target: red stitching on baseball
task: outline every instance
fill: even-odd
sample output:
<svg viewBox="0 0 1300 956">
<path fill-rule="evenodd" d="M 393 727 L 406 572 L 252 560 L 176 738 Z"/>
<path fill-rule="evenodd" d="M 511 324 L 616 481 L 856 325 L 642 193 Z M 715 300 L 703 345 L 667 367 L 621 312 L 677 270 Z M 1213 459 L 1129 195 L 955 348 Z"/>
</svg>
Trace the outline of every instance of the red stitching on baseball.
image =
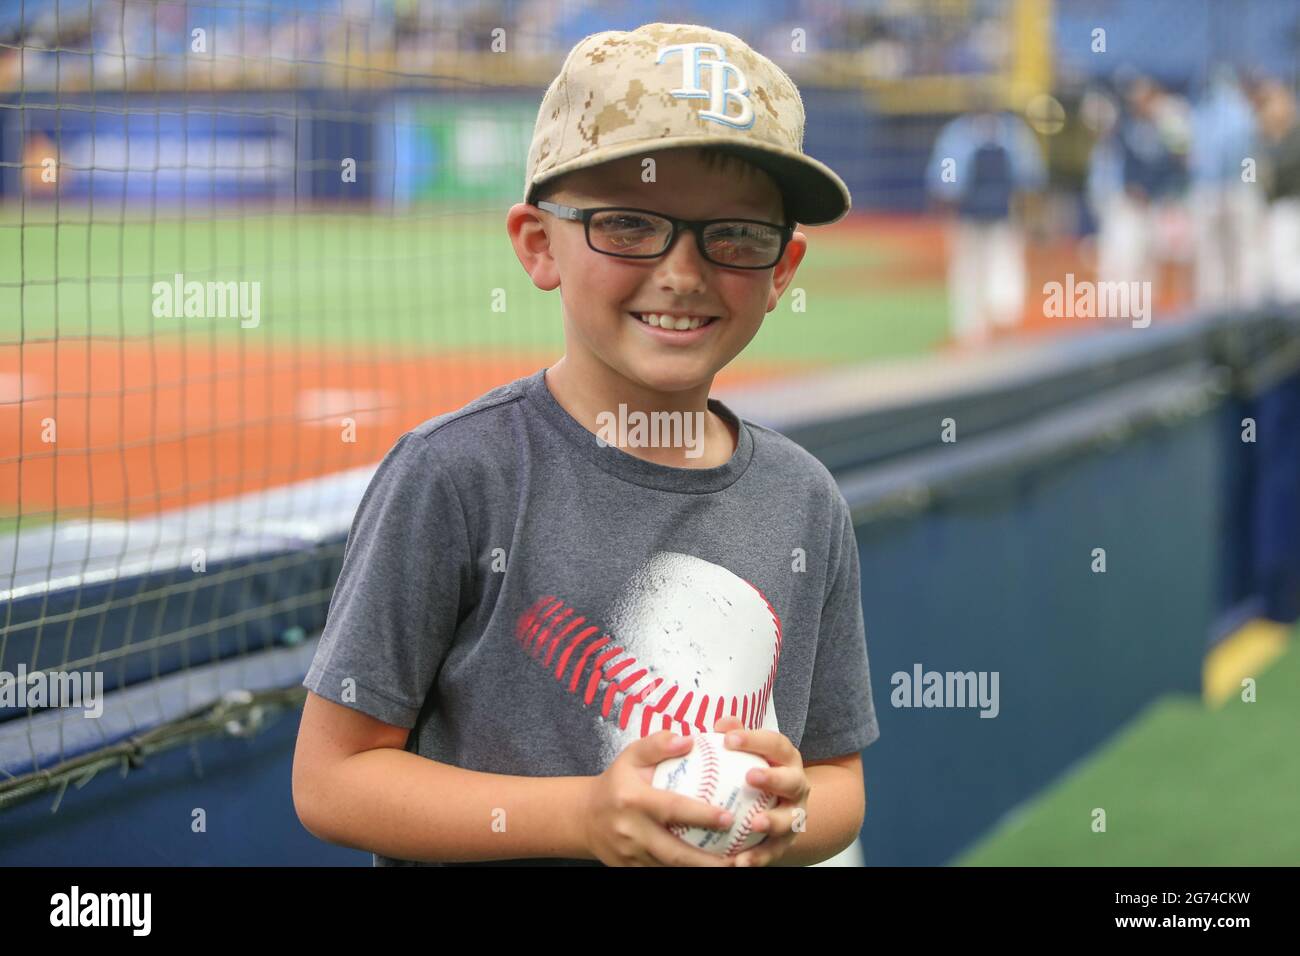
<svg viewBox="0 0 1300 956">
<path fill-rule="evenodd" d="M 701 749 L 701 755 L 704 760 L 704 768 L 701 774 L 699 790 L 697 796 L 706 802 L 712 804 L 712 799 L 716 791 L 716 787 L 720 765 L 718 756 L 709 738 L 701 736 L 696 741 L 694 746 Z"/>
<path fill-rule="evenodd" d="M 701 772 L 697 785 L 696 797 L 711 804 L 716 787 L 718 760 L 715 750 L 708 738 L 698 737 L 693 745 L 704 762 L 704 768 Z M 683 824 L 675 824 L 670 827 L 670 831 L 680 838 L 685 839 L 690 828 Z M 677 759 L 688 759 L 690 754 Z"/>
<path fill-rule="evenodd" d="M 757 813 L 765 810 L 772 805 L 774 798 L 772 794 L 763 790 L 759 799 L 748 810 L 726 851 L 725 855 L 729 857 L 737 854 L 751 831 L 753 820 Z"/>
<path fill-rule="evenodd" d="M 694 744 L 704 764 L 698 775 L 696 797 L 712 805 L 721 775 L 721 759 L 710 738 L 700 736 Z M 725 856 L 731 857 L 740 852 L 749 835 L 754 832 L 753 825 L 757 814 L 770 808 L 776 801 L 775 795 L 767 791 L 760 790 L 759 795 L 740 820 L 733 824 L 732 836 L 724 852 Z M 690 830 L 695 828 L 682 824 L 674 824 L 669 827 L 670 832 L 682 839 L 686 839 Z"/>
</svg>

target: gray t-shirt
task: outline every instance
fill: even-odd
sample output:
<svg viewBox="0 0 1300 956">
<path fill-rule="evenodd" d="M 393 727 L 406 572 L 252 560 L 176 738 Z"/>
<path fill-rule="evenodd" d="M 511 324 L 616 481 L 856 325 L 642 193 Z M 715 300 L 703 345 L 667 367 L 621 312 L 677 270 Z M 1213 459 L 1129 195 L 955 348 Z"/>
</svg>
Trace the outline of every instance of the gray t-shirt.
<svg viewBox="0 0 1300 956">
<path fill-rule="evenodd" d="M 320 645 L 303 684 L 318 695 L 411 731 L 406 749 L 437 761 L 480 772 L 527 776 L 598 775 L 633 740 L 665 728 L 688 734 L 711 729 L 721 715 L 735 713 L 748 726 L 780 730 L 809 761 L 859 752 L 879 736 L 870 685 L 861 600 L 858 553 L 848 506 L 828 470 L 808 452 L 773 430 L 742 420 L 715 398 L 709 408 L 740 429 L 737 450 L 722 466 L 694 469 L 652 464 L 597 439 L 554 400 L 541 371 L 484 394 L 460 410 L 431 419 L 401 436 L 381 462 L 354 517 Z M 376 855 L 376 866 L 414 864 Z M 515 864 L 576 862 L 529 859 Z"/>
</svg>

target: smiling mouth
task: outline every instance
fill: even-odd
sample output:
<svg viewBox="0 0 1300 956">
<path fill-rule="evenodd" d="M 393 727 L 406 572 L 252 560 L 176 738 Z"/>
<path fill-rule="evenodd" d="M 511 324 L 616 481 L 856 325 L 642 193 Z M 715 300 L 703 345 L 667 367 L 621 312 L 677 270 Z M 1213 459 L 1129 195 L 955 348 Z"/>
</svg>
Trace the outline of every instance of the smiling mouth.
<svg viewBox="0 0 1300 956">
<path fill-rule="evenodd" d="M 690 331 L 708 326 L 717 320 L 719 316 L 712 316 L 704 317 L 702 322 L 692 318 L 684 327 L 680 327 L 680 319 L 670 316 L 661 316 L 651 313 L 630 312 L 629 314 L 644 324 L 670 331 Z M 673 324 L 660 324 L 662 323 L 675 323 Z"/>
</svg>

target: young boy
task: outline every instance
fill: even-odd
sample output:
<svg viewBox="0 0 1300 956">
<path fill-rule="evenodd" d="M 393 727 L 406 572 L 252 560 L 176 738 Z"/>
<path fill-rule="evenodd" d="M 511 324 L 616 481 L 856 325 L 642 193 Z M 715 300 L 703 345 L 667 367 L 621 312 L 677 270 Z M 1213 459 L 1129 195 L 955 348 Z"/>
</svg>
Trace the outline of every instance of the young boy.
<svg viewBox="0 0 1300 956">
<path fill-rule="evenodd" d="M 510 209 L 506 226 L 517 257 L 538 289 L 560 289 L 567 349 L 558 363 L 403 434 L 381 463 L 355 516 L 319 649 L 304 683 L 309 689 L 295 755 L 293 789 L 299 819 L 321 839 L 374 851 L 376 866 L 487 862 L 631 865 L 805 865 L 831 858 L 857 839 L 866 809 L 859 752 L 878 737 L 866 655 L 857 551 L 847 504 L 824 465 L 782 435 L 739 418 L 709 393 L 715 375 L 747 345 L 794 276 L 808 242 L 793 222 L 834 222 L 850 208 L 847 188 L 833 172 L 802 153 L 804 107 L 789 77 L 734 36 L 696 26 L 659 23 L 589 36 L 574 47 L 542 102 L 528 159 L 525 201 Z M 699 800 L 651 787 L 654 765 L 690 750 L 693 734 L 728 731 L 728 746 L 762 755 L 773 768 L 748 780 L 779 798 L 753 825 L 766 839 L 735 857 L 706 854 L 669 832 L 677 824 L 727 829 L 732 818 Z M 667 442 L 646 439 L 644 420 L 676 425 Z"/>
</svg>

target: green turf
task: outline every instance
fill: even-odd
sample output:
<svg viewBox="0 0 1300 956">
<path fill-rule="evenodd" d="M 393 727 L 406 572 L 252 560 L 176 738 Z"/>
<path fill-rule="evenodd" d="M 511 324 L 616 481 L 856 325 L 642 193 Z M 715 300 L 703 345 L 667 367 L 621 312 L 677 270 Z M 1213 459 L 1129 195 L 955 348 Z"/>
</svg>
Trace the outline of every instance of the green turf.
<svg viewBox="0 0 1300 956">
<path fill-rule="evenodd" d="M 183 333 L 190 339 L 308 346 L 315 343 L 352 348 L 375 346 L 432 352 L 472 347 L 498 353 L 513 350 L 557 350 L 563 345 L 559 294 L 537 291 L 519 264 L 504 232 L 504 213 L 484 215 L 422 213 L 392 216 L 357 214 L 252 215 L 218 221 L 194 218 L 120 221 L 117 209 L 97 211 L 95 225 L 86 225 L 86 210 L 64 210 L 55 229 L 53 208 L 29 208 L 23 220 L 10 208 L 0 222 L 0 342 L 92 334 L 111 338 Z M 896 257 L 886 238 L 859 241 L 809 228 L 809 251 L 793 281 L 806 297 L 806 311 L 795 313 L 790 289 L 744 354 L 749 358 L 837 363 L 914 354 L 930 349 L 944 334 L 947 313 L 942 282 L 884 282 Z M 239 319 L 157 318 L 152 313 L 153 283 L 179 273 L 198 281 L 257 281 L 262 285 L 258 327 L 241 329 Z M 492 310 L 503 295 L 506 312 Z"/>
<path fill-rule="evenodd" d="M 1296 629 L 1288 653 L 1257 677 L 1258 701 L 1247 704 L 1234 697 L 1220 709 L 1209 709 L 1196 699 L 1176 697 L 1158 700 L 1117 739 L 1036 800 L 1014 813 L 955 863 L 970 866 L 1070 865 L 1093 866 L 1169 866 L 1300 865 L 1300 825 L 1296 825 L 1300 791 L 1300 649 L 1300 628 Z M 1095 807 L 1106 810 L 1106 833 L 1093 833 L 1090 816 Z"/>
<path fill-rule="evenodd" d="M 20 516 L 8 511 L 0 512 L 0 536 L 13 534 L 18 531 L 20 519 L 22 529 L 31 529 L 57 522 L 61 526 L 68 522 L 94 519 L 101 520 L 122 520 L 124 516 L 120 511 L 101 506 L 96 508 L 92 513 L 91 509 L 83 507 L 70 507 L 60 508 L 57 515 L 47 510 L 26 513 Z"/>
</svg>

